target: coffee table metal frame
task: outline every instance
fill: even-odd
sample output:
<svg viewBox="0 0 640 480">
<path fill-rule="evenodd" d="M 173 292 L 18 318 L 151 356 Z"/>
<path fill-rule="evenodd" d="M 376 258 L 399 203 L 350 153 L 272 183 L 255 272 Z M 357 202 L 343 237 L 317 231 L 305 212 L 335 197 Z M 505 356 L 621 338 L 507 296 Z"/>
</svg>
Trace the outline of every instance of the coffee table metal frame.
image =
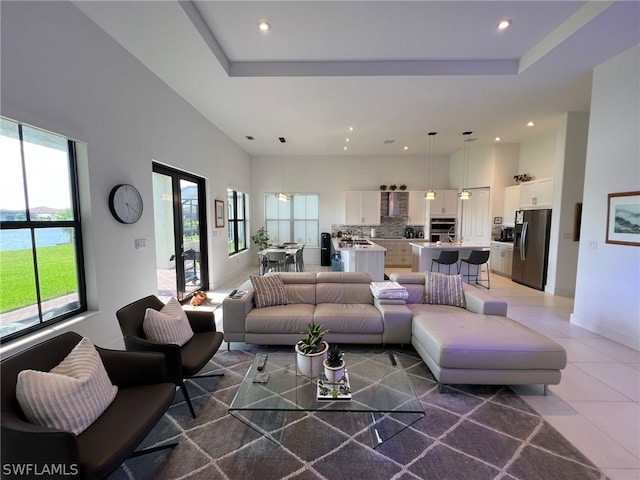
<svg viewBox="0 0 640 480">
<path fill-rule="evenodd" d="M 293 412 L 296 419 L 301 412 L 341 412 L 358 414 L 364 428 L 368 427 L 373 449 L 425 416 L 425 412 L 411 385 L 401 365 L 397 354 L 390 352 L 363 353 L 357 352 L 346 352 L 345 357 L 352 395 L 351 400 L 317 400 L 317 379 L 308 378 L 300 373 L 296 364 L 296 354 L 292 352 L 268 352 L 268 359 L 262 372 L 257 372 L 258 356 L 254 360 L 228 409 L 229 413 L 274 442 L 280 444 L 286 432 L 287 421 Z M 267 383 L 254 383 L 254 376 L 267 373 L 269 377 Z"/>
</svg>

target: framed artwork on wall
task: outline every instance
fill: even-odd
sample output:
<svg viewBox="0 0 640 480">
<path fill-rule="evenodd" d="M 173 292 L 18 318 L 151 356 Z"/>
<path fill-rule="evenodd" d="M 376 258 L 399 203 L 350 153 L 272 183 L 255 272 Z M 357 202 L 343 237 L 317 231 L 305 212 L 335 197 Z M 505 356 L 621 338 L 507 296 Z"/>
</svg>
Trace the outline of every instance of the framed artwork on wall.
<svg viewBox="0 0 640 480">
<path fill-rule="evenodd" d="M 224 201 L 220 200 L 215 200 L 215 227 L 218 228 L 224 227 L 225 223 L 224 216 Z"/>
<path fill-rule="evenodd" d="M 640 246 L 640 191 L 632 192 L 612 193 L 608 195 L 608 209 L 607 220 L 606 243 L 637 246 Z"/>
</svg>

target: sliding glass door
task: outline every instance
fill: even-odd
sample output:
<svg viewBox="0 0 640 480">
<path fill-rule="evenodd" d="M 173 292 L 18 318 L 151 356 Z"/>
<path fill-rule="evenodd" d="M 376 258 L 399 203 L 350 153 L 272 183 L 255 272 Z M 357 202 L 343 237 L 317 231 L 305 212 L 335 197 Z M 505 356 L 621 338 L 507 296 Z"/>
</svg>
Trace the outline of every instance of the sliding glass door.
<svg viewBox="0 0 640 480">
<path fill-rule="evenodd" d="M 208 289 L 206 208 L 205 179 L 158 164 L 153 164 L 153 174 L 154 206 L 158 296 L 164 299 L 174 296 L 181 301 L 197 290 Z"/>
</svg>

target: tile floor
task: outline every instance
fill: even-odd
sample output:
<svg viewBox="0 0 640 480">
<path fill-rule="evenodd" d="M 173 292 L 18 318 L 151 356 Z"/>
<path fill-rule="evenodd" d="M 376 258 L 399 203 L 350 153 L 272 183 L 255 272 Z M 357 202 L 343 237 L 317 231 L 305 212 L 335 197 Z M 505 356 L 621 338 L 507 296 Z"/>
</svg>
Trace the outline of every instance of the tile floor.
<svg viewBox="0 0 640 480">
<path fill-rule="evenodd" d="M 561 384 L 550 387 L 548 396 L 541 395 L 541 386 L 519 386 L 513 388 L 522 398 L 613 480 L 640 480 L 640 352 L 624 346 L 568 322 L 573 308 L 573 299 L 551 295 L 519 285 L 504 277 L 491 275 L 491 293 L 508 301 L 508 316 L 547 335 L 564 346 L 568 354 L 568 367 L 563 371 Z M 225 295 L 242 284 L 256 269 L 246 269 L 209 294 L 215 302 L 222 302 Z M 307 270 L 326 270 L 327 267 L 307 265 Z M 221 327 L 221 308 L 216 318 Z"/>
</svg>

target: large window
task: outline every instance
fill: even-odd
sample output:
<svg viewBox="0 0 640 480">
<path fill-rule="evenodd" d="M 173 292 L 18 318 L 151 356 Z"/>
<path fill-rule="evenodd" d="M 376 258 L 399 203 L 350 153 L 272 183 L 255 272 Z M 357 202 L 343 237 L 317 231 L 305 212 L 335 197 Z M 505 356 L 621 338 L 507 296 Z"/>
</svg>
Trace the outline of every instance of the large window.
<svg viewBox="0 0 640 480">
<path fill-rule="evenodd" d="M 265 196 L 265 222 L 270 241 L 274 243 L 293 242 L 304 244 L 311 247 L 319 245 L 319 196 L 315 194 L 291 194 L 289 201 L 278 200 L 273 194 Z"/>
<path fill-rule="evenodd" d="M 246 194 L 228 188 L 227 193 L 227 208 L 228 230 L 228 249 L 229 255 L 235 254 L 246 249 L 246 213 L 245 209 L 246 201 Z"/>
<path fill-rule="evenodd" d="M 40 130 L 0 117 L 0 251 L 0 340 L 5 341 L 44 327 L 80 312 L 86 310 L 81 229 L 78 199 L 75 151 L 75 143 L 63 137 Z"/>
</svg>

